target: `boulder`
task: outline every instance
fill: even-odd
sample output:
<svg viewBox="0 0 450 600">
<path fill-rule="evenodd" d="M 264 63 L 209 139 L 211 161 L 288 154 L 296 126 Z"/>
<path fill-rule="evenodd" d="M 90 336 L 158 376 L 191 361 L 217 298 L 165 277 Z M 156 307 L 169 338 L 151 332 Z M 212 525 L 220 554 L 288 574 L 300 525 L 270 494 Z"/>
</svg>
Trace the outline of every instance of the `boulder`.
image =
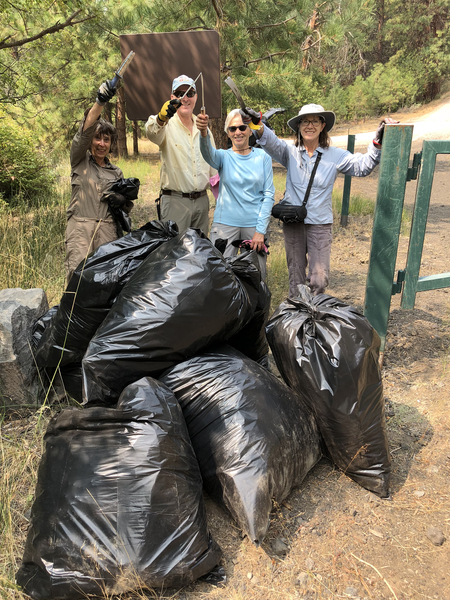
<svg viewBox="0 0 450 600">
<path fill-rule="evenodd" d="M 33 358 L 30 342 L 33 326 L 37 319 L 48 310 L 48 302 L 45 292 L 41 289 L 34 289 L 24 290 L 19 288 L 0 290 L 0 410 L 4 408 L 8 409 L 20 407 L 24 405 L 39 405 L 44 397 L 44 393 Z"/>
</svg>

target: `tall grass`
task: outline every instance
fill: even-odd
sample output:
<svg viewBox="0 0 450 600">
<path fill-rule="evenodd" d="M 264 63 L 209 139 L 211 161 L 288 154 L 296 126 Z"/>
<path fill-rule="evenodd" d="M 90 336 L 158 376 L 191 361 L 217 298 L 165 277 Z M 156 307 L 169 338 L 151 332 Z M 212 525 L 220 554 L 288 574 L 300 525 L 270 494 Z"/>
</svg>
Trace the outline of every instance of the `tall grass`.
<svg viewBox="0 0 450 600">
<path fill-rule="evenodd" d="M 33 416 L 23 420 L 11 420 L 7 423 L 1 423 L 0 450 L 0 460 L 1 464 L 0 477 L 0 598 L 9 600 L 26 597 L 19 592 L 15 582 L 15 575 L 20 565 L 24 549 L 25 535 L 29 520 L 29 512 L 33 500 L 37 476 L 37 471 L 43 447 L 43 435 L 48 422 L 48 416 L 39 412 Z"/>
<path fill-rule="evenodd" d="M 66 219 L 65 211 L 70 199 L 69 162 L 64 162 L 57 166 L 57 189 L 52 197 L 36 201 L 31 209 L 25 205 L 10 206 L 2 205 L 0 220 L 0 258 L 2 265 L 0 272 L 0 289 L 9 288 L 45 288 L 50 303 L 59 297 L 64 288 L 64 261 L 65 255 L 64 236 Z"/>
</svg>

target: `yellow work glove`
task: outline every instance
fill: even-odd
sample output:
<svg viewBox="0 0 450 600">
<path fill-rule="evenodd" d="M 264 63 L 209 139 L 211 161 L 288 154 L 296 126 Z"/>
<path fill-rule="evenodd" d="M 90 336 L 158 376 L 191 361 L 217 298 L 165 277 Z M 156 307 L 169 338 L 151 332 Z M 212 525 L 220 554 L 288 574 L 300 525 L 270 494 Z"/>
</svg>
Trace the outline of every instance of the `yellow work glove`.
<svg viewBox="0 0 450 600">
<path fill-rule="evenodd" d="M 167 101 L 162 107 L 158 115 L 158 117 L 162 122 L 166 122 L 175 114 L 181 103 L 179 99 L 172 99 L 174 100 Z"/>
</svg>

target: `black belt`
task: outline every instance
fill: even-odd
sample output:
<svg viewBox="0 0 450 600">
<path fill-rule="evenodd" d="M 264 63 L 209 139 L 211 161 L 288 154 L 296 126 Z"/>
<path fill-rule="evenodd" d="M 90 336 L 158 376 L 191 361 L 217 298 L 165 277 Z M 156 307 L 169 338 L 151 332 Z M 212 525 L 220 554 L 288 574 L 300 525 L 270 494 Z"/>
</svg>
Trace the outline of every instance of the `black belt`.
<svg viewBox="0 0 450 600">
<path fill-rule="evenodd" d="M 161 195 L 167 195 L 178 194 L 185 198 L 196 199 L 202 196 L 207 194 L 207 190 L 197 191 L 199 192 L 183 193 L 180 192 L 164 189 L 162 190 L 161 191 Z"/>
</svg>

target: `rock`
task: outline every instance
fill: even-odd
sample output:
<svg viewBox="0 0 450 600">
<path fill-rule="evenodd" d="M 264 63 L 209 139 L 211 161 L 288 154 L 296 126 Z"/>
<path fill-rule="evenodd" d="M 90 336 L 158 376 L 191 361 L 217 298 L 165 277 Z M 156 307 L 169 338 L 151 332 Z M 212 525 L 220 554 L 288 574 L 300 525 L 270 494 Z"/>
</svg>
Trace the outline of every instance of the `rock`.
<svg viewBox="0 0 450 600">
<path fill-rule="evenodd" d="M 307 558 L 305 561 L 305 565 L 307 569 L 311 571 L 313 570 L 315 566 L 315 562 L 311 558 Z"/>
<path fill-rule="evenodd" d="M 272 548 L 273 552 L 277 555 L 281 555 L 285 554 L 288 550 L 289 549 L 287 544 L 280 538 L 276 538 L 273 542 L 272 544 Z"/>
<path fill-rule="evenodd" d="M 416 490 L 412 493 L 418 498 L 420 498 L 424 496 L 425 494 L 425 492 L 421 490 Z"/>
<path fill-rule="evenodd" d="M 45 292 L 41 289 L 34 289 L 24 290 L 20 288 L 0 290 L 0 401 L 6 409 L 22 405 L 39 405 L 44 397 L 44 391 L 40 383 L 37 370 L 35 366 L 30 345 L 31 334 L 34 325 L 38 318 L 48 311 L 48 304 Z"/>
<path fill-rule="evenodd" d="M 306 586 L 308 583 L 309 576 L 308 573 L 304 572 L 301 572 L 298 576 L 296 580 L 295 585 L 301 587 L 306 587 Z"/>
<path fill-rule="evenodd" d="M 358 592 L 356 588 L 352 586 L 348 586 L 343 593 L 352 598 L 356 598 L 358 594 Z"/>
<path fill-rule="evenodd" d="M 299 526 L 303 525 L 306 521 L 301 517 L 297 517 L 296 520 L 296 524 Z"/>
<path fill-rule="evenodd" d="M 250 581 L 251 580 L 253 576 L 254 575 L 250 572 L 247 573 L 247 577 Z"/>
<path fill-rule="evenodd" d="M 442 530 L 432 526 L 427 529 L 426 534 L 428 538 L 434 545 L 439 546 L 443 545 L 443 544 L 446 539 L 442 531 Z"/>
</svg>

